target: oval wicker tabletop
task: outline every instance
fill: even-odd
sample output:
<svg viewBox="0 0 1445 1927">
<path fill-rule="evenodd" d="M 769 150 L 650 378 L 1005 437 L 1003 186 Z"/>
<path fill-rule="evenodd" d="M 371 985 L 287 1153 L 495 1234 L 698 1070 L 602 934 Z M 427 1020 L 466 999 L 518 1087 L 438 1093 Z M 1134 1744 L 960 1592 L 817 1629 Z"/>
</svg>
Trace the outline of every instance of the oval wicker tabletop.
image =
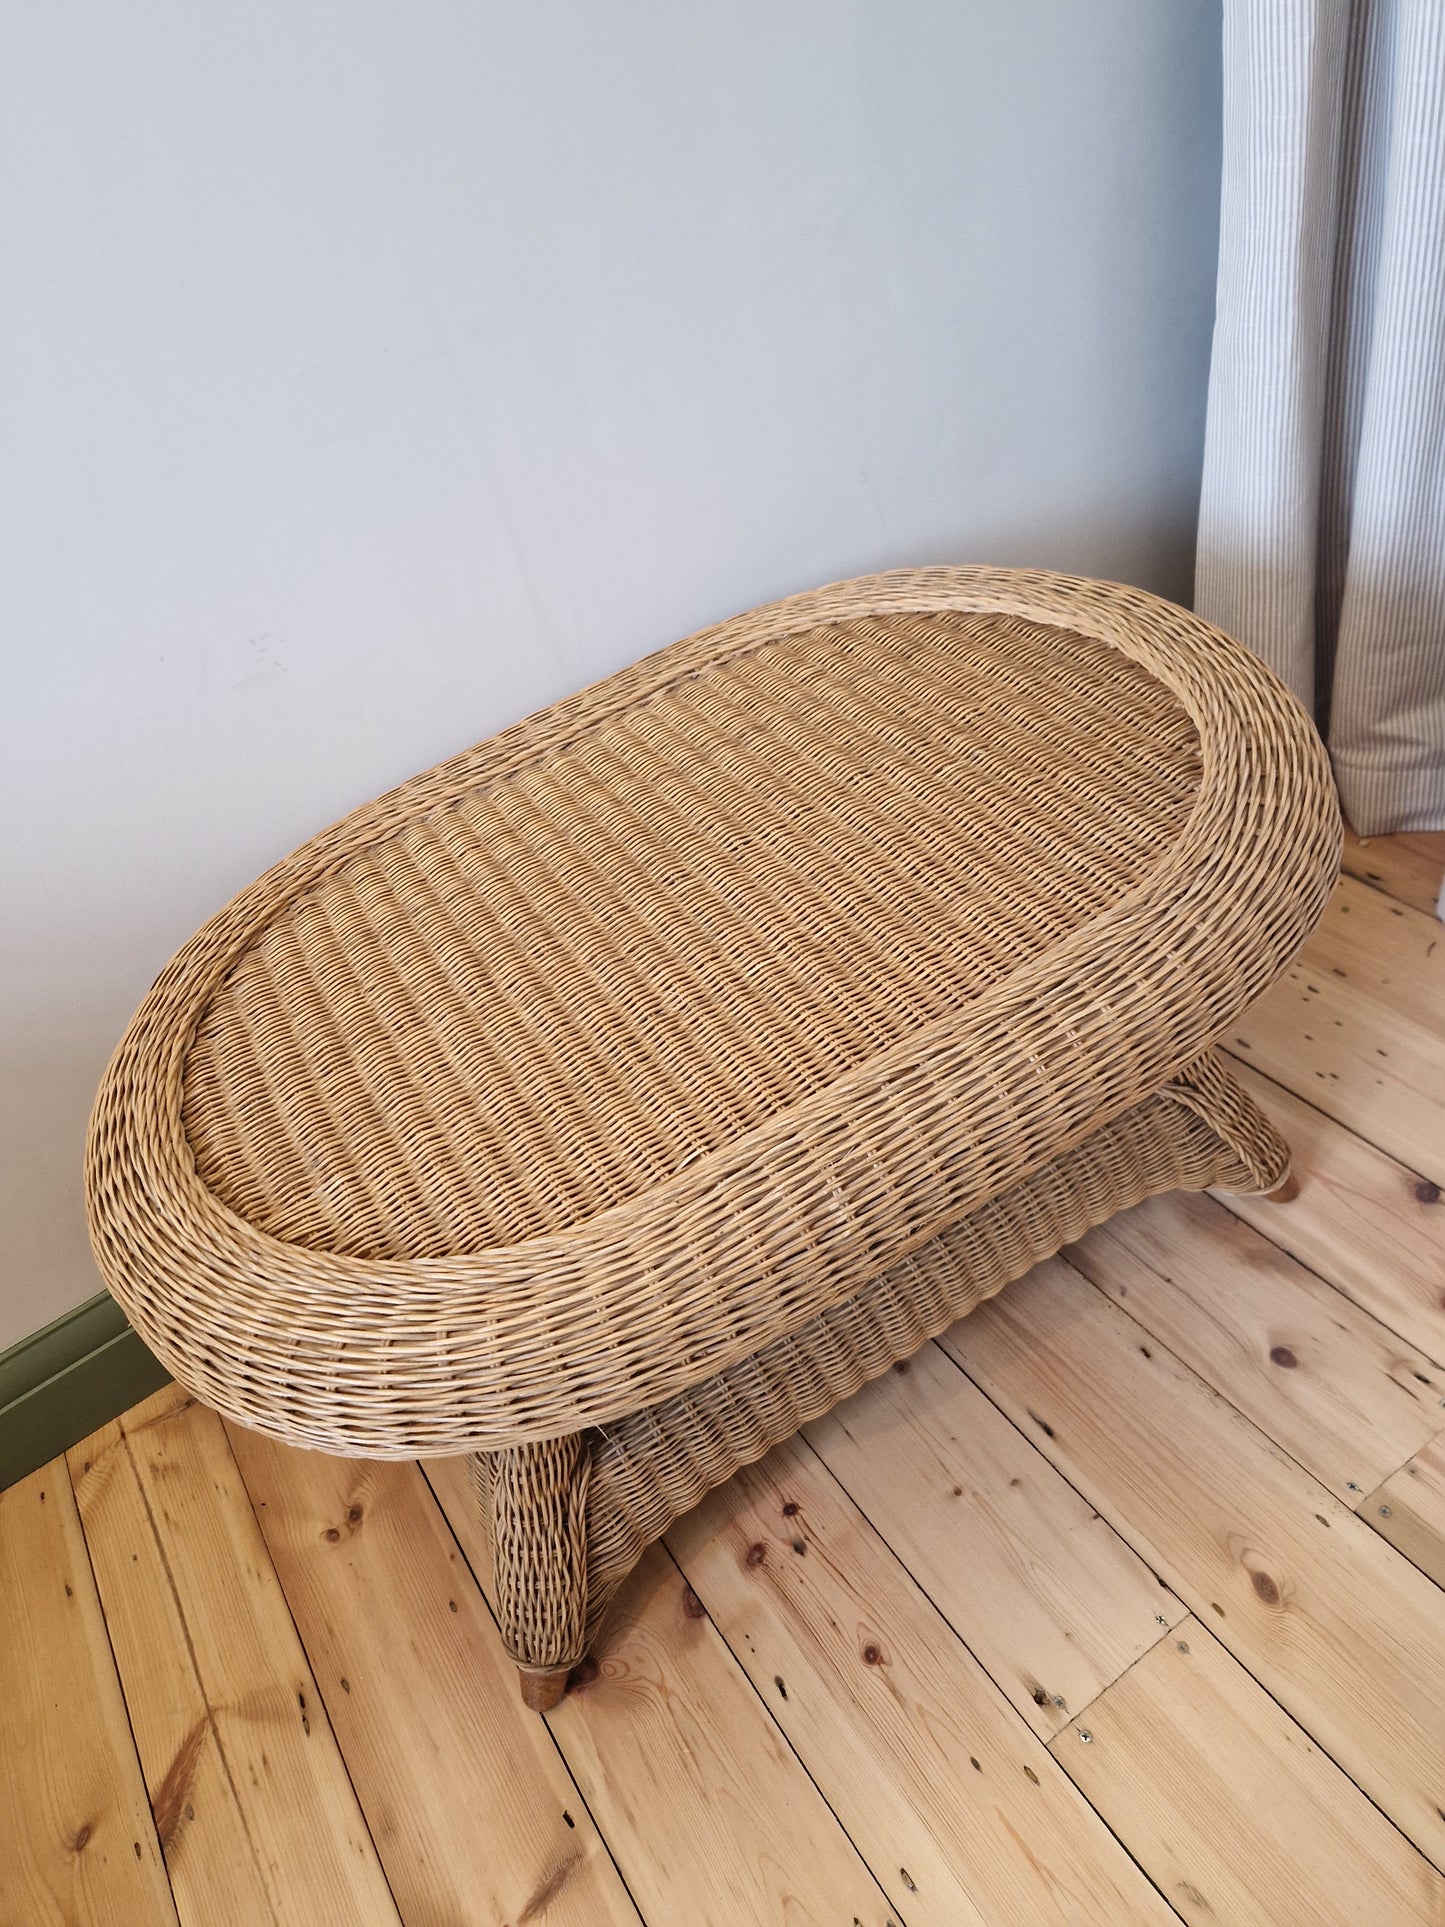
<svg viewBox="0 0 1445 1927">
<path fill-rule="evenodd" d="M 379 1456 L 497 1447 L 613 1418 L 718 1371 L 857 1290 L 878 1270 L 1158 1087 L 1224 1028 L 1308 934 L 1335 872 L 1339 827 L 1323 752 L 1295 702 L 1249 654 L 1183 612 L 1132 589 L 1005 570 L 940 569 L 869 578 L 780 603 L 691 638 L 447 763 L 325 832 L 241 895 L 186 947 L 153 989 L 111 1065 L 93 1120 L 89 1168 L 93 1238 L 104 1273 L 146 1340 L 186 1384 L 245 1423 L 322 1448 Z"/>
</svg>

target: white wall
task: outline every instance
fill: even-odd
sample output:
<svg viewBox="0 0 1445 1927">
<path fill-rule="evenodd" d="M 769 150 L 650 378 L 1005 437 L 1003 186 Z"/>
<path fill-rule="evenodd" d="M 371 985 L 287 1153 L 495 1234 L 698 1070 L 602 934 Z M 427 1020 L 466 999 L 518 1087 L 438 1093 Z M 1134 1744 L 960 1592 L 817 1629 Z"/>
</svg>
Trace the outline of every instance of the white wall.
<svg viewBox="0 0 1445 1927">
<path fill-rule="evenodd" d="M 8 0 L 0 6 L 0 612 L 4 641 L 3 1221 L 0 1225 L 0 1347 L 96 1291 L 78 1195 L 84 1117 L 109 1047 L 170 950 L 258 869 L 350 806 L 537 705 L 692 628 L 777 594 L 886 565 L 968 559 L 1053 565 L 1187 594 L 1202 434 L 1217 200 L 1218 0 L 465 0 L 139 0 L 113 8 Z"/>
</svg>

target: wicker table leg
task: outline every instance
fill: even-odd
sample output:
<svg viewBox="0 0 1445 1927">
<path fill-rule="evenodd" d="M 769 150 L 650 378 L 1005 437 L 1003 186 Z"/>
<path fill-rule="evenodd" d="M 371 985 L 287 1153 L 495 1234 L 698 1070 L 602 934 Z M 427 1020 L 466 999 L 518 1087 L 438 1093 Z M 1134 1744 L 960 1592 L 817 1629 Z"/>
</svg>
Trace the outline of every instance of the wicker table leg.
<svg viewBox="0 0 1445 1927">
<path fill-rule="evenodd" d="M 581 1434 L 486 1454 L 486 1466 L 478 1465 L 478 1485 L 488 1493 L 499 1619 L 504 1642 L 517 1667 L 523 1700 L 531 1709 L 545 1711 L 556 1705 L 565 1692 L 568 1673 L 585 1655 L 587 1591 L 586 1512 L 591 1470 L 591 1453 Z"/>
<path fill-rule="evenodd" d="M 1219 1173 L 1213 1181 L 1225 1190 L 1264 1196 L 1283 1204 L 1297 1195 L 1298 1186 L 1292 1175 L 1290 1147 L 1263 1112 L 1232 1079 L 1213 1050 L 1205 1052 L 1175 1076 L 1163 1094 L 1194 1111 L 1210 1125 L 1222 1147 L 1232 1153 L 1237 1165 L 1233 1171 Z"/>
</svg>

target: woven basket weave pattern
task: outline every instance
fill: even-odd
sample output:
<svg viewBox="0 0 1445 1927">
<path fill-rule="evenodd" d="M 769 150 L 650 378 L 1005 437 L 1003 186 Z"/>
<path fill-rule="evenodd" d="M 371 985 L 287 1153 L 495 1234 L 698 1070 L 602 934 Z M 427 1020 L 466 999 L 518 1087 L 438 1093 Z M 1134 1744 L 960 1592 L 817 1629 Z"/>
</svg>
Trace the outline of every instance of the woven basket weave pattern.
<svg viewBox="0 0 1445 1927">
<path fill-rule="evenodd" d="M 1054 1163 L 876 1277 L 855 1297 L 695 1388 L 576 1440 L 567 1467 L 574 1491 L 586 1495 L 559 1540 L 533 1504 L 516 1502 L 515 1463 L 540 1449 L 473 1457 L 475 1483 L 488 1529 L 505 1537 L 495 1565 L 503 1624 L 514 1658 L 532 1665 L 573 1663 L 592 1639 L 618 1587 L 650 1545 L 710 1490 L 917 1349 L 1038 1262 L 1122 1209 L 1175 1188 L 1259 1191 L 1278 1184 L 1287 1170 L 1285 1147 L 1246 1095 L 1209 1055 L 1165 1091 L 1094 1134 Z M 536 1573 L 563 1546 L 567 1563 L 551 1587 L 536 1585 Z"/>
<path fill-rule="evenodd" d="M 119 1048 L 96 1104 L 87 1163 L 93 1239 L 104 1274 L 148 1343 L 196 1394 L 243 1422 L 300 1444 L 377 1457 L 521 1447 L 607 1425 L 712 1378 L 854 1296 L 870 1279 L 1158 1091 L 1222 1032 L 1293 954 L 1321 910 L 1337 865 L 1339 825 L 1323 751 L 1295 702 L 1254 658 L 1192 617 L 1136 590 L 1024 572 L 939 568 L 840 584 L 720 625 L 534 717 L 347 818 L 268 873 L 201 931 L 161 976 Z"/>
<path fill-rule="evenodd" d="M 1067 685 L 1052 674 L 1059 638 L 1034 624 L 950 612 L 828 626 L 700 672 L 582 741 L 368 848 L 278 913 L 209 1004 L 185 1066 L 183 1122 L 203 1182 L 239 1215 L 280 1240 L 368 1257 L 447 1256 L 561 1230 L 650 1187 L 961 1004 L 1131 889 L 1180 833 L 1198 782 L 1197 743 L 1187 718 L 1134 664 L 1094 642 L 1073 638 Z"/>
</svg>

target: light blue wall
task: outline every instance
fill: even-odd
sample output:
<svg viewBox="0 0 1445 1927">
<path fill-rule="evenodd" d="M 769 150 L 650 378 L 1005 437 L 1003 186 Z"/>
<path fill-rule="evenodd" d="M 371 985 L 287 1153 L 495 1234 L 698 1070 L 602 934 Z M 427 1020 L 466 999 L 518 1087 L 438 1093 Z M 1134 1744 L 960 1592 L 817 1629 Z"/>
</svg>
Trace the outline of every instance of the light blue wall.
<svg viewBox="0 0 1445 1927">
<path fill-rule="evenodd" d="M 83 1119 L 110 1044 L 171 948 L 258 869 L 353 804 L 537 705 L 689 629 L 778 594 L 885 565 L 959 559 L 1045 564 L 1188 594 L 1212 300 L 1218 164 L 1218 0 L 527 0 L 264 0 L 87 7 L 14 0 L 0 14 L 0 495 L 7 786 L 0 1346 L 95 1291 L 78 1202 Z"/>
</svg>

